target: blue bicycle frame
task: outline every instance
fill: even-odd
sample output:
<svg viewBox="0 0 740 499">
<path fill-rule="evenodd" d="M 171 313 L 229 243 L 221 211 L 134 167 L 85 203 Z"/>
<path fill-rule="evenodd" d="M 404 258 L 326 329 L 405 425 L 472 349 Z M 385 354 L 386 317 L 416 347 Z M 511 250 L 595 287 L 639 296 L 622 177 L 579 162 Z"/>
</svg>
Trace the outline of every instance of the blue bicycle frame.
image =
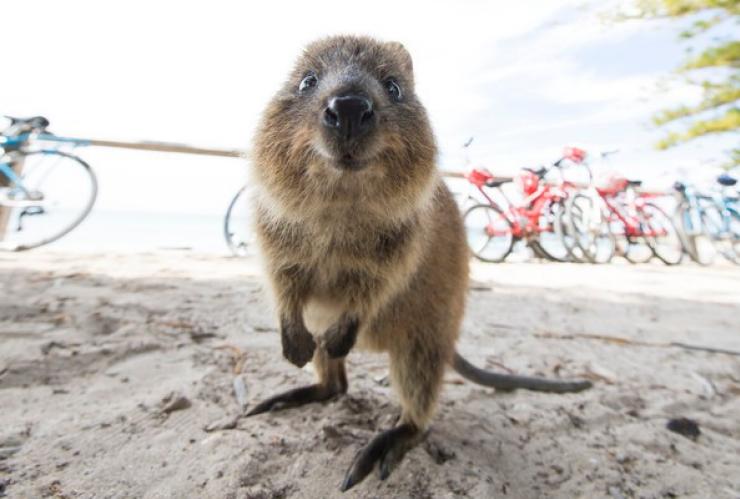
<svg viewBox="0 0 740 499">
<path fill-rule="evenodd" d="M 88 140 L 63 137 L 59 137 L 51 134 L 45 133 L 36 134 L 28 133 L 22 133 L 22 134 L 11 136 L 0 135 L 0 150 L 4 149 L 6 153 L 19 150 L 25 144 L 31 141 L 54 142 L 61 144 L 70 144 L 74 146 L 86 146 L 90 144 Z M 11 185 L 28 195 L 30 194 L 28 190 L 23 184 L 21 177 L 13 170 L 13 163 L 9 161 L 0 161 L 0 174 L 8 179 Z M 42 154 L 52 154 L 56 153 L 56 149 L 43 149 L 33 152 L 38 152 Z"/>
<path fill-rule="evenodd" d="M 735 197 L 735 198 L 718 194 L 715 202 L 718 208 L 721 208 L 722 220 L 722 232 L 731 232 L 731 221 L 733 217 L 739 219 L 740 219 L 740 198 Z"/>
<path fill-rule="evenodd" d="M 740 198 L 727 196 L 719 192 L 709 195 L 697 193 L 695 189 L 691 186 L 686 186 L 683 192 L 683 195 L 688 207 L 683 213 L 684 230 L 688 236 L 696 236 L 701 234 L 703 229 L 702 215 L 706 210 L 707 203 L 716 209 L 720 216 L 720 220 L 717 220 L 719 226 L 714 227 L 717 233 L 709 235 L 713 237 L 721 237 L 728 234 L 734 236 L 732 232 L 732 222 L 733 218 L 740 220 Z"/>
<path fill-rule="evenodd" d="M 702 231 L 701 212 L 701 208 L 699 204 L 699 197 L 694 187 L 690 185 L 686 185 L 682 193 L 688 205 L 688 209 L 683 211 L 683 224 L 684 230 L 688 236 L 698 236 Z"/>
<path fill-rule="evenodd" d="M 71 144 L 75 146 L 85 146 L 90 145 L 90 141 L 83 139 L 79 139 L 66 137 L 62 137 L 46 133 L 33 134 L 31 133 L 24 133 L 14 136 L 8 136 L 0 135 L 0 148 L 3 148 L 7 150 L 15 150 L 24 144 L 31 141 L 52 142 Z"/>
</svg>

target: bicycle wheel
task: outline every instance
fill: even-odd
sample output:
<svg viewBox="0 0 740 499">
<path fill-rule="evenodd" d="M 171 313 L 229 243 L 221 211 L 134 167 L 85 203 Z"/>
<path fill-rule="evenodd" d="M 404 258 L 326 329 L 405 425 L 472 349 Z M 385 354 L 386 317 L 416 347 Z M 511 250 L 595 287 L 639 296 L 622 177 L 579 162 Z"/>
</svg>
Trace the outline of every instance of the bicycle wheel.
<svg viewBox="0 0 740 499">
<path fill-rule="evenodd" d="M 243 186 L 235 195 L 230 202 L 225 215 L 224 222 L 224 236 L 228 247 L 234 256 L 242 257 L 247 255 L 254 238 L 251 228 L 251 212 L 248 205 L 247 194 L 247 187 Z"/>
<path fill-rule="evenodd" d="M 535 259 L 544 260 L 555 261 L 545 253 L 540 246 L 537 240 L 532 240 L 526 241 L 526 246 L 532 251 L 532 255 Z"/>
<path fill-rule="evenodd" d="M 578 263 L 583 263 L 588 261 L 582 251 L 576 243 L 575 239 L 576 235 L 571 232 L 571 223 L 569 219 L 570 215 L 568 212 L 566 204 L 566 209 L 560 212 L 557 229 L 563 245 L 569 253 L 570 261 Z"/>
<path fill-rule="evenodd" d="M 670 217 L 660 208 L 656 205 L 649 203 L 645 203 L 639 210 L 642 228 L 646 240 L 656 256 L 667 265 L 676 265 L 682 261 L 684 253 L 682 244 L 675 225 Z"/>
<path fill-rule="evenodd" d="M 629 214 L 625 206 L 621 204 L 621 207 L 611 208 L 607 216 L 609 221 L 609 229 L 615 240 L 615 254 L 623 257 L 631 263 L 635 264 L 644 263 L 650 260 L 654 255 L 653 251 L 642 236 L 635 235 L 634 232 L 639 232 L 639 220 L 633 215 Z M 626 222 L 620 218 L 614 210 L 618 210 L 619 214 L 627 220 Z M 626 223 L 633 225 L 632 229 L 628 230 Z"/>
<path fill-rule="evenodd" d="M 594 263 L 608 263 L 614 255 L 616 243 L 608 222 L 599 205 L 592 197 L 582 194 L 577 194 L 569 199 L 567 206 L 568 215 L 569 231 L 573 236 L 575 243 L 587 261 Z"/>
<path fill-rule="evenodd" d="M 731 209 L 730 213 L 729 226 L 729 235 L 731 239 L 733 252 L 735 257 L 734 261 L 736 264 L 740 264 L 740 213 Z"/>
<path fill-rule="evenodd" d="M 24 163 L 21 177 L 21 185 L 11 185 L 0 189 L 0 206 L 6 210 L 7 222 L 4 237 L 0 236 L 2 248 L 16 251 L 27 250 L 51 243 L 65 235 L 80 224 L 90 212 L 95 202 L 97 194 L 97 180 L 95 174 L 87 163 L 78 157 L 61 151 L 51 150 L 40 150 L 24 154 Z"/>
<path fill-rule="evenodd" d="M 615 240 L 615 255 L 621 256 L 634 265 L 648 262 L 655 255 L 643 237 L 639 236 L 629 235 L 624 223 L 616 217 L 609 224 L 609 228 Z"/>
<path fill-rule="evenodd" d="M 729 261 L 736 263 L 738 262 L 737 256 L 735 252 L 733 237 L 731 231 L 725 230 L 723 216 L 719 209 L 715 206 L 708 206 L 703 209 L 701 215 L 702 227 L 713 246 L 716 251 Z M 740 232 L 739 235 L 734 237 L 740 237 Z"/>
<path fill-rule="evenodd" d="M 473 255 L 480 260 L 487 262 L 502 262 L 510 253 L 514 244 L 513 226 L 500 210 L 490 205 L 484 204 L 479 204 L 468 209 L 464 216 L 464 222 L 467 241 Z"/>
<path fill-rule="evenodd" d="M 679 231 L 685 251 L 693 261 L 701 265 L 706 266 L 711 264 L 716 260 L 717 251 L 712 242 L 708 229 L 701 219 L 701 213 L 697 217 L 685 202 L 684 203 L 677 207 L 675 218 L 679 220 Z"/>
<path fill-rule="evenodd" d="M 570 255 L 557 229 L 557 225 L 560 219 L 560 214 L 565 208 L 563 202 L 548 202 L 542 209 L 538 218 L 538 233 L 536 242 L 533 242 L 533 250 L 535 245 L 547 259 L 558 262 L 565 262 L 569 260 Z"/>
</svg>

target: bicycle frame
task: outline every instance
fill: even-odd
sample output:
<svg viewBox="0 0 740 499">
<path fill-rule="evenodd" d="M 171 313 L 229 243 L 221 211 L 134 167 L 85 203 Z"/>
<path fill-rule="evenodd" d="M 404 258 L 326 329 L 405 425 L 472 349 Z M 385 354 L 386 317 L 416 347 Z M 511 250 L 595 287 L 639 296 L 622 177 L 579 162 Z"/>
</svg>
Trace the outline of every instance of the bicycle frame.
<svg viewBox="0 0 740 499">
<path fill-rule="evenodd" d="M 20 178 L 15 172 L 12 167 L 13 162 L 2 162 L 0 165 L 0 171 L 11 183 L 16 185 L 25 191 L 26 190 L 23 186 Z"/>
<path fill-rule="evenodd" d="M 8 160 L 5 159 L 10 153 L 19 151 L 23 154 L 22 148 L 26 145 L 32 142 L 52 142 L 59 143 L 60 147 L 65 144 L 69 144 L 74 147 L 90 145 L 89 141 L 82 139 L 78 139 L 65 137 L 61 137 L 46 133 L 36 133 L 27 132 L 16 135 L 6 136 L 0 134 L 0 151 L 5 152 L 0 159 L 0 174 L 8 180 L 10 185 L 23 192 L 26 196 L 30 196 L 30 192 L 23 183 L 22 179 L 13 169 L 15 162 L 12 157 Z M 35 151 L 44 154 L 54 154 L 57 149 L 42 149 Z"/>
<path fill-rule="evenodd" d="M 713 202 L 715 206 L 721 215 L 721 229 L 722 233 L 727 233 L 731 231 L 731 221 L 733 217 L 740 218 L 740 211 L 736 206 L 738 199 L 725 196 L 721 193 L 717 192 L 712 196 L 698 196 L 702 199 L 706 198 Z"/>
<path fill-rule="evenodd" d="M 682 200 L 687 204 L 688 209 L 684 210 L 684 225 L 687 231 L 687 235 L 700 235 L 702 226 L 701 217 L 706 211 L 706 205 L 714 206 L 721 215 L 721 225 L 720 229 L 722 233 L 729 232 L 732 218 L 735 217 L 740 218 L 740 210 L 737 206 L 740 199 L 723 195 L 721 192 L 715 192 L 711 195 L 704 194 L 697 192 L 693 186 L 687 185 L 681 192 Z"/>
<path fill-rule="evenodd" d="M 627 195 L 631 190 L 627 188 L 619 191 L 606 191 L 597 189 L 598 194 L 604 202 L 609 212 L 609 222 L 619 221 L 625 229 L 625 237 L 661 237 L 666 235 L 668 231 L 662 230 L 657 231 L 650 227 L 646 227 L 641 222 L 638 214 L 642 213 L 647 199 L 658 197 L 658 194 L 649 193 L 635 194 L 632 190 L 632 196 L 622 203 L 623 210 L 615 201 L 618 195 L 623 194 Z"/>
<path fill-rule="evenodd" d="M 707 200 L 710 198 L 700 196 L 692 186 L 686 185 L 681 193 L 681 196 L 688 206 L 688 209 L 684 211 L 683 222 L 684 230 L 688 236 L 696 236 L 700 234 L 702 225 L 701 216 L 703 209 L 700 205 L 700 197 Z"/>
<path fill-rule="evenodd" d="M 534 235 L 548 231 L 548 227 L 544 228 L 540 227 L 539 222 L 544 206 L 549 202 L 562 200 L 568 195 L 558 187 L 542 183 L 535 192 L 528 196 L 518 205 L 510 201 L 502 189 L 497 187 L 508 204 L 505 208 L 495 202 L 483 188 L 483 186 L 476 186 L 480 192 L 493 207 L 497 208 L 512 225 L 512 234 L 517 240 L 529 235 Z M 490 235 L 504 235 L 495 233 Z"/>
<path fill-rule="evenodd" d="M 54 142 L 71 144 L 75 146 L 86 146 L 90 145 L 90 141 L 85 139 L 79 139 L 67 137 L 62 137 L 47 133 L 39 133 L 25 132 L 17 135 L 9 136 L 0 135 L 0 148 L 5 149 L 6 151 L 19 149 L 22 146 L 33 141 L 46 142 Z"/>
</svg>

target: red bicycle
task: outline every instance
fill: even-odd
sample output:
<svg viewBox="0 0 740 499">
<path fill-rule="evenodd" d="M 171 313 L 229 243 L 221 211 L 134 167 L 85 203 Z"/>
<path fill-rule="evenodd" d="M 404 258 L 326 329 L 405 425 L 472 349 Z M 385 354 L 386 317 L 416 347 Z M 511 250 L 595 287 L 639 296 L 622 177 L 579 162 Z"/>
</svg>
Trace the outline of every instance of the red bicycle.
<svg viewBox="0 0 740 499">
<path fill-rule="evenodd" d="M 516 241 L 525 240 L 536 254 L 557 261 L 566 261 L 569 257 L 568 251 L 564 245 L 560 229 L 560 214 L 564 207 L 564 202 L 568 195 L 568 191 L 573 185 L 563 180 L 558 186 L 543 180 L 550 169 L 543 167 L 536 170 L 525 168 L 516 178 L 496 177 L 485 169 L 475 169 L 464 176 L 475 185 L 488 202 L 474 205 L 465 212 L 464 219 L 468 244 L 475 257 L 486 262 L 501 262 L 509 255 Z M 500 206 L 488 193 L 485 188 L 499 188 L 508 182 L 516 182 L 524 197 L 520 203 L 512 203 L 501 188 L 499 192 L 506 201 L 505 207 Z M 552 165 L 560 169 L 564 158 L 562 158 Z"/>
<path fill-rule="evenodd" d="M 605 223 L 616 247 L 616 251 L 632 263 L 643 263 L 655 256 L 668 265 L 680 264 L 683 258 L 683 247 L 677 229 L 671 218 L 657 205 L 651 201 L 666 194 L 654 192 L 639 192 L 635 190 L 641 185 L 641 181 L 616 176 L 610 179 L 605 186 L 595 188 L 603 205 L 600 210 L 601 218 Z M 581 230 L 581 236 L 574 239 L 584 252 L 588 254 L 592 234 L 587 230 Z M 578 195 L 572 201 L 577 204 Z M 572 218 L 578 221 L 578 216 Z"/>
</svg>

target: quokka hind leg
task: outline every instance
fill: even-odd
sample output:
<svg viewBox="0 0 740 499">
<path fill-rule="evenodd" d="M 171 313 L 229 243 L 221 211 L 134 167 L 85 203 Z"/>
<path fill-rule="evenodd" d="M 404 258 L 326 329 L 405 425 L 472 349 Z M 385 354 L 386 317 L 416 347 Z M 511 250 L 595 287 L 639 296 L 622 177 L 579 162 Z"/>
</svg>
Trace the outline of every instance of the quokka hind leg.
<svg viewBox="0 0 740 499">
<path fill-rule="evenodd" d="M 409 344 L 399 348 L 392 348 L 390 355 L 392 381 L 401 401 L 402 411 L 401 417 L 395 427 L 378 434 L 356 455 L 342 483 L 341 490 L 346 491 L 364 479 L 378 463 L 380 480 L 385 480 L 407 452 L 423 439 L 434 411 L 437 399 L 441 386 L 447 360 L 442 353 L 443 348 Z"/>
<path fill-rule="evenodd" d="M 248 412 L 246 416 L 251 416 L 274 410 L 280 410 L 295 407 L 314 402 L 322 402 L 347 391 L 348 386 L 345 369 L 344 358 L 336 359 L 331 359 L 323 348 L 316 348 L 312 362 L 318 378 L 317 383 L 292 389 L 269 398 L 258 404 Z"/>
</svg>

